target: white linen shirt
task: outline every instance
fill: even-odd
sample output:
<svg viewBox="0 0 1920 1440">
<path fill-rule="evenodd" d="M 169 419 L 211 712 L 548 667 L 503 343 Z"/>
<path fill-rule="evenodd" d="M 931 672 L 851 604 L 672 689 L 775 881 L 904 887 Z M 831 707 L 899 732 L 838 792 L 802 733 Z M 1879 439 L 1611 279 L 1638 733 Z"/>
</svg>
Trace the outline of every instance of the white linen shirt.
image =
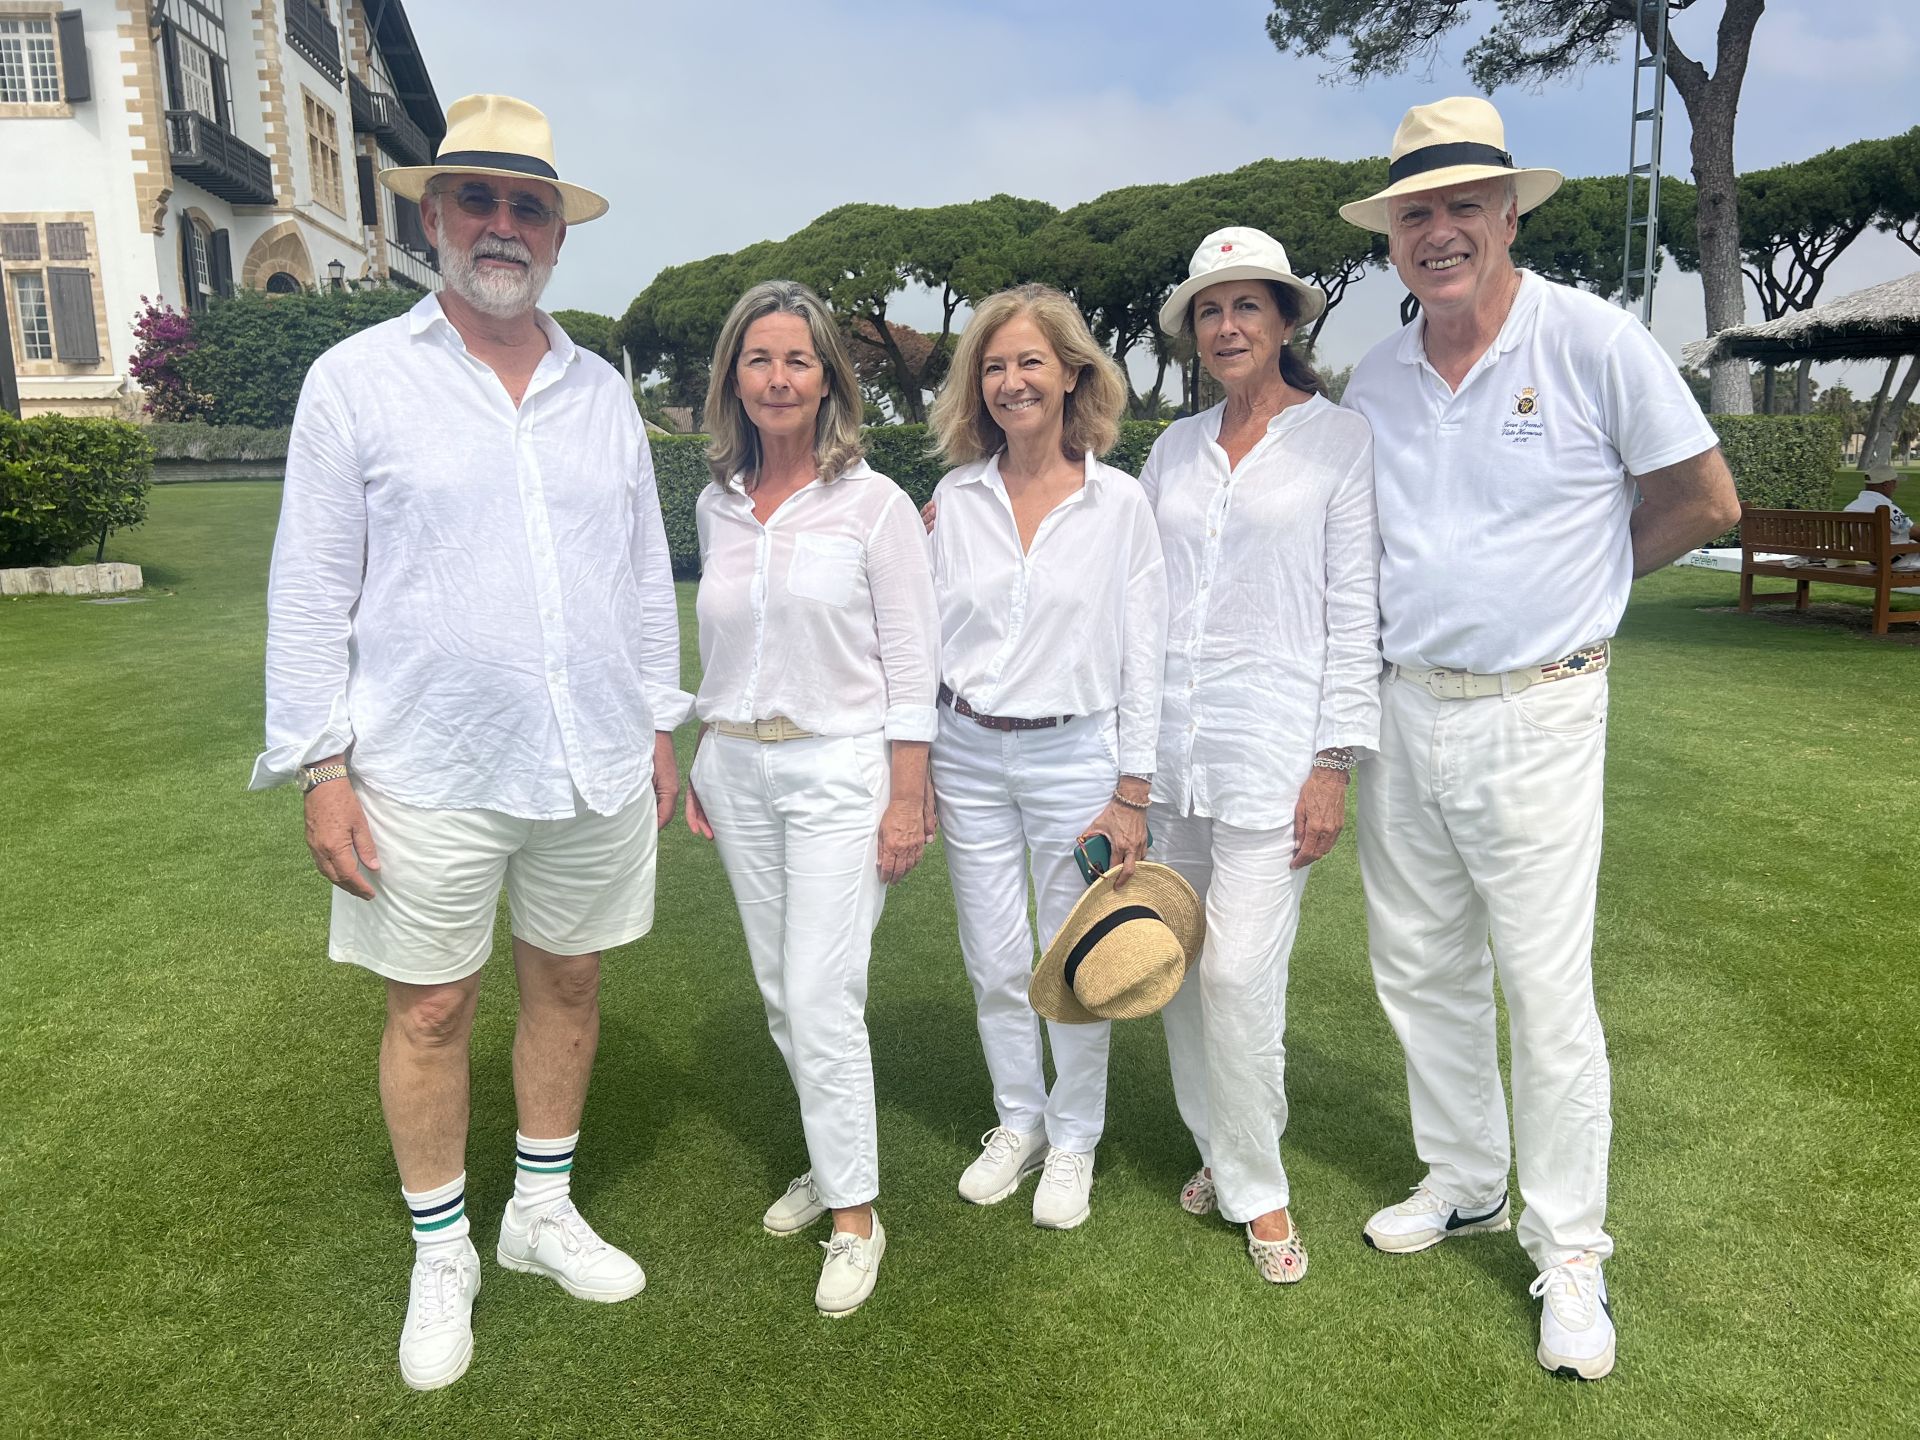
<svg viewBox="0 0 1920 1440">
<path fill-rule="evenodd" d="M 941 676 L 950 689 L 982 714 L 1023 718 L 1100 715 L 1117 708 L 1118 753 L 1122 774 L 1151 777 L 1156 761 L 1167 620 L 1165 568 L 1153 510 L 1135 478 L 1086 455 L 1084 484 L 1045 516 L 1024 553 L 997 455 L 950 471 L 934 491 L 939 513 L 932 535 L 933 569 L 941 623 Z"/>
<path fill-rule="evenodd" d="M 1316 752 L 1330 747 L 1376 747 L 1379 719 L 1373 447 L 1365 421 L 1317 396 L 1280 412 L 1235 469 L 1217 442 L 1225 404 L 1169 425 L 1151 451 L 1140 480 L 1156 513 L 1167 570 L 1170 612 L 1158 765 L 1151 796 L 1183 815 L 1205 816 L 1244 828 L 1272 830 L 1289 825 Z"/>
<path fill-rule="evenodd" d="M 1907 543 L 1912 530 L 1912 521 L 1888 496 L 1874 490 L 1864 490 L 1843 508 L 1844 513 L 1871 513 L 1883 507 L 1890 511 L 1889 526 L 1891 544 Z"/>
<path fill-rule="evenodd" d="M 557 323 L 537 315 L 550 343 L 516 409 L 495 373 L 471 355 L 431 294 L 407 313 L 340 342 L 310 367 L 295 416 L 270 581 L 266 679 L 266 749 L 254 765 L 252 789 L 284 782 L 303 764 L 350 749 L 353 772 L 382 793 L 421 809 L 486 809 L 529 820 L 616 813 L 650 789 L 655 734 L 684 720 L 691 698 L 680 689 L 677 609 L 651 458 L 628 387 L 607 363 L 575 347 Z"/>
<path fill-rule="evenodd" d="M 911 499 L 894 483 L 859 460 L 830 484 L 815 480 L 786 499 L 762 525 L 739 476 L 701 492 L 696 508 L 702 571 L 697 600 L 703 678 L 695 707 L 701 721 L 745 723 L 782 716 L 816 735 L 853 736 L 882 732 L 888 740 L 931 741 L 936 733 L 938 619 L 923 527 Z"/>
<path fill-rule="evenodd" d="M 1498 337 L 1453 391 L 1425 358 L 1423 316 L 1377 345 L 1358 364 L 1343 399 L 1373 425 L 1381 542 L 1380 594 L 1383 652 L 1389 662 L 1491 674 L 1540 665 L 1612 636 L 1624 611 L 1632 582 L 1631 516 L 1637 492 L 1632 478 L 1702 454 L 1719 443 L 1670 358 L 1632 315 L 1588 293 L 1522 271 L 1519 291 Z"/>
</svg>

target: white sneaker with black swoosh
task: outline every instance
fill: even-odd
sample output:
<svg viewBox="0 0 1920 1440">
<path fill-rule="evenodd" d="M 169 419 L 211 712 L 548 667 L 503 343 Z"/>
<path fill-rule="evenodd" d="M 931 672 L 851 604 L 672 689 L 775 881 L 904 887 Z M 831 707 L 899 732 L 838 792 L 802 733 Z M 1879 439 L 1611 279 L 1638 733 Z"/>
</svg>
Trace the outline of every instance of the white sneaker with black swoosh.
<svg viewBox="0 0 1920 1440">
<path fill-rule="evenodd" d="M 1509 1198 L 1504 1192 L 1494 1204 L 1469 1208 L 1458 1207 L 1436 1196 L 1424 1183 L 1416 1187 L 1408 1199 L 1376 1213 L 1365 1225 L 1363 1235 L 1368 1245 L 1382 1252 L 1403 1254 L 1422 1251 L 1458 1234 L 1507 1231 L 1512 1227 Z"/>
<path fill-rule="evenodd" d="M 1615 1364 L 1616 1337 L 1600 1258 L 1590 1250 L 1541 1272 L 1530 1286 L 1530 1295 L 1544 1300 L 1536 1359 L 1551 1372 L 1587 1380 L 1599 1380 L 1611 1372 Z"/>
</svg>

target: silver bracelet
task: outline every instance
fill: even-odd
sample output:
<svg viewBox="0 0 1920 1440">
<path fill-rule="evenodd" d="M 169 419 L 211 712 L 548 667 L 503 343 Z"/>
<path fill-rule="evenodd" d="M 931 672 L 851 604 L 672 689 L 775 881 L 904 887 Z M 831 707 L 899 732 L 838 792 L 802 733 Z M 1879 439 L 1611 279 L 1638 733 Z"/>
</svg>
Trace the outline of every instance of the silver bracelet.
<svg viewBox="0 0 1920 1440">
<path fill-rule="evenodd" d="M 1312 763 L 1313 767 L 1330 770 L 1344 774 L 1353 770 L 1357 764 L 1357 758 L 1350 748 L 1343 747 L 1331 747 L 1316 755 Z"/>
</svg>

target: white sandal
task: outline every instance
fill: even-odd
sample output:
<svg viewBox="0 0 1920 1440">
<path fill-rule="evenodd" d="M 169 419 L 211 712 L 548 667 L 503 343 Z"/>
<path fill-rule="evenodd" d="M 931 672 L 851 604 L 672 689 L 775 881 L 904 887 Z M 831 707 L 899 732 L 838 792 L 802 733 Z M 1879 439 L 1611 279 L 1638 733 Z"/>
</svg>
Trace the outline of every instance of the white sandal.
<svg viewBox="0 0 1920 1440">
<path fill-rule="evenodd" d="M 1285 1239 L 1269 1241 L 1256 1238 L 1249 1223 L 1245 1230 L 1249 1253 L 1260 1276 L 1269 1283 L 1292 1284 L 1304 1279 L 1308 1266 L 1308 1255 L 1300 1239 L 1297 1225 L 1292 1226 L 1291 1232 Z"/>
</svg>

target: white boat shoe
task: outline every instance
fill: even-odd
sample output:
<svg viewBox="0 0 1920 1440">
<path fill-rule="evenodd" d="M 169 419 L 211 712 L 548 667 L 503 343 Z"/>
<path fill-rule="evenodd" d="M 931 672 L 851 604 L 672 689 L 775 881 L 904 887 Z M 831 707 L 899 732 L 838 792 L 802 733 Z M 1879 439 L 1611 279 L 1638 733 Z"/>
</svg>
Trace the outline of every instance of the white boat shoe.
<svg viewBox="0 0 1920 1440">
<path fill-rule="evenodd" d="M 871 1296 L 877 1280 L 877 1273 L 885 1248 L 885 1233 L 877 1214 L 873 1212 L 871 1237 L 863 1237 L 851 1232 L 835 1231 L 828 1242 L 820 1242 L 826 1252 L 815 1296 L 816 1307 L 822 1316 L 837 1319 L 851 1315 Z"/>
<path fill-rule="evenodd" d="M 766 1210 L 761 1220 L 767 1234 L 780 1238 L 796 1235 L 811 1225 L 827 1212 L 828 1208 L 821 1199 L 809 1171 L 790 1182 L 785 1193 Z"/>
</svg>

